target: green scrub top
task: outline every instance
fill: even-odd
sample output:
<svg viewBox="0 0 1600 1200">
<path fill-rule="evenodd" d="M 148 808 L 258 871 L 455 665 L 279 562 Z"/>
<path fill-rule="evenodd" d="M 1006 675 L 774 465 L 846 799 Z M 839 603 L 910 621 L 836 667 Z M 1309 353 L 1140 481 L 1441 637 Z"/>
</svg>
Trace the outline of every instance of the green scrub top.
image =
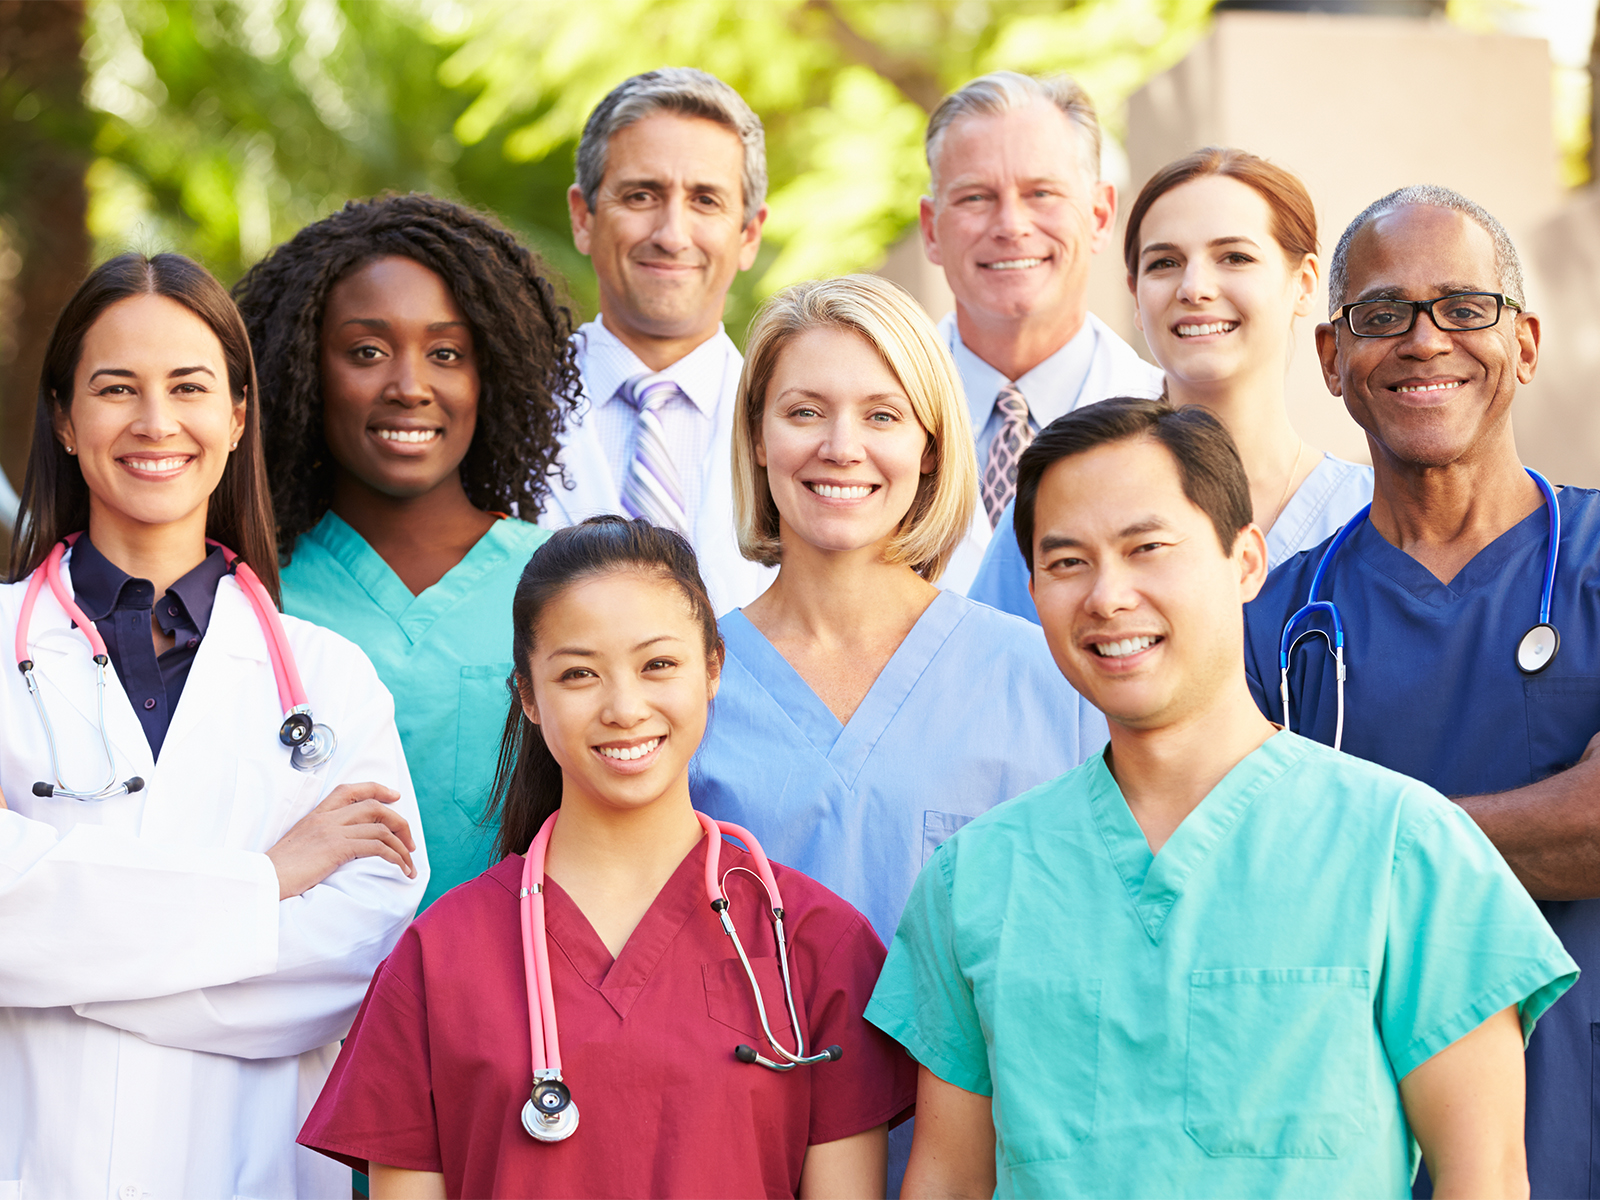
<svg viewBox="0 0 1600 1200">
<path fill-rule="evenodd" d="M 510 702 L 506 680 L 511 671 L 512 600 L 522 569 L 549 532 L 517 519 L 499 519 L 441 580 L 414 596 L 386 562 L 342 519 L 330 512 L 296 542 L 290 565 L 281 573 L 284 611 L 342 634 L 363 649 L 394 698 L 396 720 L 418 800 L 432 873 L 421 907 L 490 867 L 497 828 L 479 824 L 492 785 L 499 745 Z"/>
<path fill-rule="evenodd" d="M 918 878 L 866 1015 L 942 1080 L 994 1100 L 998 1191 L 1003 1196 L 1407 1196 L 1418 1158 L 1400 1105 L 1397 1080 L 1503 1008 L 1519 1005 L 1524 1032 L 1574 982 L 1578 970 L 1503 860 L 1466 813 L 1422 784 L 1284 731 L 1239 762 L 1153 856 L 1102 755 L 972 822 L 940 847 Z"/>
</svg>

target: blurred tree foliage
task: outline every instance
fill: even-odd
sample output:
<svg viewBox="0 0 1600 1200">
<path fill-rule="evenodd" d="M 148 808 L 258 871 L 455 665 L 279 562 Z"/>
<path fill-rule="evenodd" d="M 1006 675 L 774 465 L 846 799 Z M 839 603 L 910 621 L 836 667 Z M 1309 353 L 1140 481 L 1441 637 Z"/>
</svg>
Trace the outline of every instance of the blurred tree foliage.
<svg viewBox="0 0 1600 1200">
<path fill-rule="evenodd" d="M 767 125 L 773 211 L 761 260 L 735 287 L 727 322 L 737 338 L 759 297 L 794 279 L 874 266 L 912 223 L 926 180 L 920 138 L 927 113 L 945 91 L 990 68 L 1077 74 L 1112 121 L 1129 92 L 1177 59 L 1200 33 L 1212 0 L 546 0 L 89 0 L 87 100 L 99 119 L 90 174 L 90 226 L 101 254 L 128 247 L 185 249 L 229 281 L 273 245 L 350 198 L 389 189 L 425 189 L 492 209 L 531 240 L 566 277 L 579 312 L 593 313 L 592 275 L 571 246 L 564 196 L 583 119 L 605 92 L 629 74 L 667 64 L 700 65 L 745 94 Z"/>
</svg>

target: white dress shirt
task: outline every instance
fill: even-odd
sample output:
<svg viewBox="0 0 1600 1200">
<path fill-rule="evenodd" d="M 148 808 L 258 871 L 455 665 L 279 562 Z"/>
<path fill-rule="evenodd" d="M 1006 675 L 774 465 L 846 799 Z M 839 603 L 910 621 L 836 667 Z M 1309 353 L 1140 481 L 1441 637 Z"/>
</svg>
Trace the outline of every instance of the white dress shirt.
<svg viewBox="0 0 1600 1200">
<path fill-rule="evenodd" d="M 987 460 L 989 446 L 1004 421 L 994 404 L 1004 384 L 1014 382 L 1029 405 L 1031 430 L 1037 431 L 1058 417 L 1084 405 L 1115 396 L 1159 397 L 1165 380 L 1160 369 L 1148 363 L 1102 321 L 1088 313 L 1078 333 L 1052 355 L 1013 382 L 961 342 L 953 311 L 938 326 L 951 352 L 961 378 L 975 436 L 975 452 L 980 475 Z M 938 584 L 965 594 L 976 574 L 992 534 L 986 511 L 978 504 L 969 532 Z"/>
<path fill-rule="evenodd" d="M 620 494 L 634 456 L 638 411 L 617 392 L 628 379 L 640 374 L 656 374 L 677 383 L 684 395 L 664 403 L 658 414 L 682 487 L 691 543 L 718 615 L 752 600 L 770 584 L 774 571 L 744 559 L 738 550 L 732 505 L 731 437 L 742 357 L 724 329 L 657 374 L 651 370 L 597 318 L 574 333 L 585 398 L 562 436 L 561 464 L 574 486 L 569 490 L 557 482 L 539 522 L 545 528 L 560 528 L 602 513 L 624 514 Z"/>
</svg>

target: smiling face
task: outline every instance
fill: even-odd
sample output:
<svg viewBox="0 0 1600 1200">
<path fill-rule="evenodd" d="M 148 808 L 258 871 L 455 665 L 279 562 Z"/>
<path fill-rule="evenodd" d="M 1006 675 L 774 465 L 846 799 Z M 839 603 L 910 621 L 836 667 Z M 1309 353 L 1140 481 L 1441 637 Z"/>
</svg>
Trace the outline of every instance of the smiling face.
<svg viewBox="0 0 1600 1200">
<path fill-rule="evenodd" d="M 1110 236 L 1115 213 L 1115 193 L 1109 184 L 1096 181 L 1085 167 L 1081 135 L 1069 117 L 1051 103 L 1041 102 L 1002 114 L 965 116 L 948 125 L 936 147 L 934 197 L 923 200 L 920 223 L 928 259 L 942 268 L 960 307 L 975 319 L 1005 322 L 1022 318 L 1080 320 L 1085 300 L 1091 254 L 1104 247 Z"/>
<path fill-rule="evenodd" d="M 567 588 L 541 611 L 523 697 L 524 712 L 541 728 L 544 740 L 563 772 L 563 804 L 591 804 L 614 810 L 640 809 L 667 796 L 687 795 L 687 769 L 705 731 L 709 702 L 715 694 L 719 665 L 708 662 L 702 629 L 679 585 L 662 575 L 627 568 L 585 578 Z"/>
<path fill-rule="evenodd" d="M 1408 333 L 1393 338 L 1356 338 L 1343 323 L 1317 328 L 1317 346 L 1328 388 L 1343 399 L 1353 418 L 1367 433 L 1376 455 L 1400 464 L 1428 468 L 1446 467 L 1502 448 L 1511 437 L 1510 408 L 1518 384 L 1532 381 L 1538 357 L 1539 325 L 1537 317 L 1506 308 L 1494 327 L 1469 332 L 1442 332 L 1423 312 Z M 1359 231 L 1348 249 L 1346 303 L 1383 298 L 1426 300 L 1461 291 L 1501 291 L 1491 236 L 1462 212 L 1414 204 L 1378 216 Z"/>
<path fill-rule="evenodd" d="M 764 468 L 779 517 L 780 538 L 786 546 L 798 541 L 826 552 L 845 553 L 888 544 L 911 508 L 924 475 L 933 471 L 936 455 L 901 383 L 868 340 L 851 330 L 823 326 L 795 336 L 779 354 L 767 389 L 756 450 L 756 462 Z"/>
<path fill-rule="evenodd" d="M 1111 443 L 1056 462 L 1041 478 L 1035 509 L 1035 569 L 1029 584 L 1054 660 L 1075 689 L 1119 726 L 1146 731 L 1167 728 L 1207 713 L 1243 683 L 1242 605 L 1255 596 L 1266 576 L 1266 546 L 1256 525 L 1245 526 L 1230 553 L 1223 552 L 1212 520 L 1185 496 L 1177 463 L 1167 448 L 1150 437 Z"/>
<path fill-rule="evenodd" d="M 1316 257 L 1310 254 L 1291 264 L 1272 232 L 1272 210 L 1256 189 L 1227 176 L 1211 175 L 1175 187 L 1152 203 L 1140 225 L 1138 271 L 1131 281 L 1136 303 L 1135 322 L 1170 381 L 1197 387 L 1235 381 L 1246 375 L 1266 373 L 1280 380 L 1284 374 L 1293 318 L 1309 313 L 1317 282 Z"/>
<path fill-rule="evenodd" d="M 471 331 L 449 288 L 437 273 L 409 258 L 390 255 L 370 262 L 341 278 L 329 292 L 321 328 L 321 368 L 325 440 L 342 474 L 374 492 L 393 498 L 412 498 L 459 480 L 459 467 L 469 448 L 476 426 L 480 385 Z"/>
<path fill-rule="evenodd" d="M 73 395 L 56 420 L 55 435 L 79 460 L 90 495 L 90 535 L 104 547 L 119 539 L 119 532 L 189 521 L 203 535 L 209 499 L 220 481 L 231 449 L 244 430 L 245 404 L 232 398 L 222 345 L 207 323 L 180 302 L 158 295 L 138 295 L 108 306 L 86 333 L 74 377 Z"/>
<path fill-rule="evenodd" d="M 605 172 L 591 213 L 576 185 L 569 192 L 569 210 L 577 249 L 592 258 L 599 289 L 601 310 L 608 328 L 622 339 L 704 339 L 714 335 L 721 320 L 726 294 L 737 272 L 754 264 L 766 208 L 744 220 L 742 186 L 745 149 L 736 133 L 710 120 L 658 112 L 619 129 L 607 143 Z"/>
</svg>

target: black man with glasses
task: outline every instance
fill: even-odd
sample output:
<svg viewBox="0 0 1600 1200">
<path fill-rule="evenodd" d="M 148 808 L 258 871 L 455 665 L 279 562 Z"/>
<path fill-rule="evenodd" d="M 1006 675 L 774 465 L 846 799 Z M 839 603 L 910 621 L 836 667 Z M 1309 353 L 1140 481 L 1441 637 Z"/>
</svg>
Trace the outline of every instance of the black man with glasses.
<svg viewBox="0 0 1600 1200">
<path fill-rule="evenodd" d="M 1510 415 L 1515 392 L 1535 376 L 1541 322 L 1526 306 L 1518 254 L 1500 223 L 1475 203 L 1441 187 L 1419 186 L 1394 191 L 1357 216 L 1338 243 L 1330 274 L 1330 320 L 1315 331 L 1325 382 L 1366 432 L 1375 471 L 1374 503 L 1337 536 L 1281 565 L 1246 611 L 1246 666 L 1253 695 L 1270 720 L 1421 780 L 1456 800 L 1481 826 L 1530 892 L 1585 974 L 1541 1020 L 1527 1050 L 1526 1136 L 1532 1197 L 1600 1196 L 1600 756 L 1600 507 L 1600 492 L 1551 486 L 1518 459 Z"/>
</svg>

